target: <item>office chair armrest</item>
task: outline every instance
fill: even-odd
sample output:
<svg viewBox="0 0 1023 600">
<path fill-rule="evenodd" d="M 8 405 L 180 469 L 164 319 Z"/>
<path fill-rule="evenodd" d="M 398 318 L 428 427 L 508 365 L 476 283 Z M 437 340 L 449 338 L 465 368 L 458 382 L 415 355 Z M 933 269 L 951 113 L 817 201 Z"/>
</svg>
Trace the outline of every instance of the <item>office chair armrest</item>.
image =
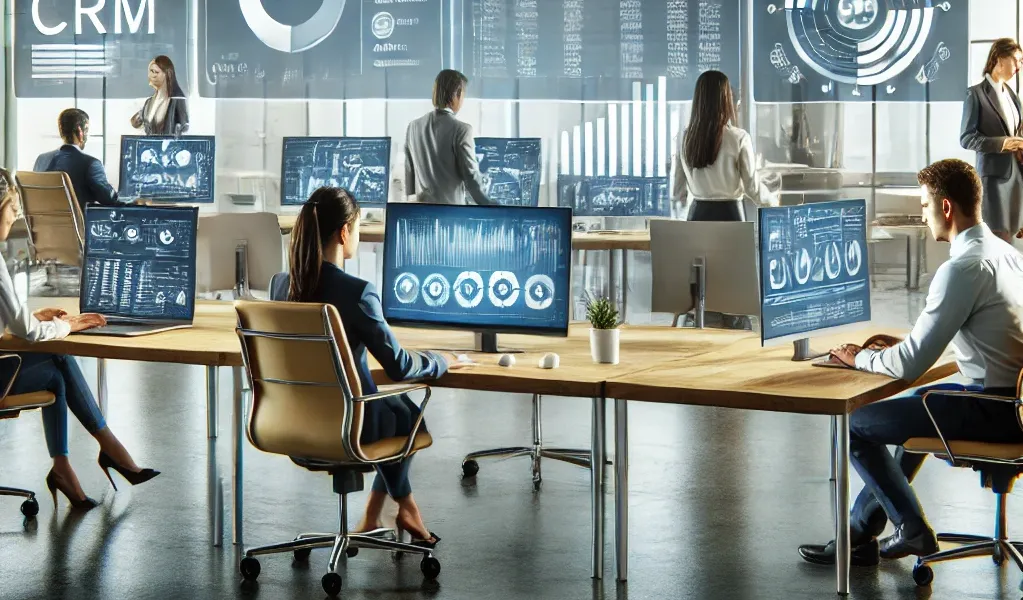
<svg viewBox="0 0 1023 600">
<path fill-rule="evenodd" d="M 1021 399 L 964 391 L 953 391 L 934 390 L 923 393 L 922 401 L 923 405 L 929 417 L 948 456 L 948 460 L 952 463 L 956 463 L 956 458 L 952 451 L 949 443 L 937 422 L 928 404 L 928 399 L 930 395 L 935 394 L 942 396 L 956 396 L 960 397 L 993 401 L 1005 403 L 1011 403 L 1017 406 L 1017 421 L 1021 428 L 1023 428 L 1023 422 L 1020 421 L 1020 416 L 1018 408 L 1021 403 Z"/>
<path fill-rule="evenodd" d="M 404 384 L 379 386 L 379 391 L 375 393 L 355 398 L 353 402 L 370 402 L 424 389 L 428 389 L 428 385 L 421 383 L 416 383 L 412 384 Z"/>
<path fill-rule="evenodd" d="M 0 395 L 0 402 L 8 396 L 13 385 L 20 371 L 22 360 L 20 356 L 16 354 L 0 354 L 0 361 L 7 360 L 12 360 L 16 361 L 16 364 L 13 376 L 10 379 L 6 384 L 2 391 L 2 395 Z"/>
<path fill-rule="evenodd" d="M 380 392 L 355 399 L 354 402 L 367 402 L 397 396 L 414 391 L 425 390 L 425 397 L 419 406 L 420 412 L 413 426 L 403 450 L 398 454 L 374 460 L 366 460 L 365 456 L 361 456 L 362 460 L 371 464 L 378 464 L 406 459 L 412 452 L 415 441 L 424 419 L 424 414 L 432 393 L 431 388 L 424 384 L 412 384 L 389 386 Z"/>
</svg>

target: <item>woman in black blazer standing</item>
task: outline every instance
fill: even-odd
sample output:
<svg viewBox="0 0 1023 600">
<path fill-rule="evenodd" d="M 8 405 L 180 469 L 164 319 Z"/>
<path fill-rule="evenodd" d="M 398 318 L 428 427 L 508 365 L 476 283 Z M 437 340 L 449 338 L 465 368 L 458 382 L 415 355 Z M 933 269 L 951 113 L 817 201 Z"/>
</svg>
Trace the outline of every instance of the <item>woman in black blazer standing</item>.
<svg viewBox="0 0 1023 600">
<path fill-rule="evenodd" d="M 1010 82 L 1018 73 L 1023 56 L 1023 49 L 1015 39 L 1001 38 L 992 43 L 984 70 L 984 80 L 969 88 L 963 111 L 960 140 L 962 147 L 977 152 L 976 167 L 983 183 L 982 218 L 992 231 L 1006 241 L 1023 226 L 1020 215 L 1023 210 L 1023 173 L 1019 162 L 1023 159 L 1023 138 L 1021 134 L 1021 109 L 1020 100 L 1010 87 Z"/>
<path fill-rule="evenodd" d="M 142 109 L 131 118 L 131 124 L 135 129 L 143 128 L 146 135 L 178 135 L 188 130 L 189 120 L 185 95 L 177 81 L 174 65 L 169 57 L 160 54 L 150 63 L 148 73 L 149 85 L 155 89 L 155 93 L 147 99 Z"/>
</svg>

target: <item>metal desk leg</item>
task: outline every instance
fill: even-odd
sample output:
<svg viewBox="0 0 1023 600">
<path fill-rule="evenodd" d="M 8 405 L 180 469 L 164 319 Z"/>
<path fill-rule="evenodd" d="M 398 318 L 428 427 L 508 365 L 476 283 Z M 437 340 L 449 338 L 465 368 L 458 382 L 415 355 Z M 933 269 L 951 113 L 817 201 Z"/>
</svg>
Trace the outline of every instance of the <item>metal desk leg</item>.
<svg viewBox="0 0 1023 600">
<path fill-rule="evenodd" d="M 836 561 L 837 593 L 841 595 L 848 595 L 850 590 L 850 564 L 851 556 L 850 535 L 849 476 L 850 460 L 849 437 L 849 414 L 837 415 L 837 426 L 834 441 L 837 450 L 836 483 Z"/>
<path fill-rule="evenodd" d="M 233 404 L 232 451 L 233 473 L 233 543 L 238 545 L 243 543 L 243 467 L 244 413 L 242 387 L 242 367 L 232 367 L 233 381 Z"/>
<path fill-rule="evenodd" d="M 207 405 L 207 429 L 208 439 L 217 439 L 219 430 L 218 390 L 219 384 L 219 371 L 217 367 L 213 366 L 206 366 L 206 379 L 207 389 L 206 393 Z"/>
<path fill-rule="evenodd" d="M 622 322 L 627 322 L 627 305 L 629 285 L 628 274 L 628 264 L 629 254 L 628 250 L 618 250 L 621 255 L 621 291 L 622 297 L 620 318 Z"/>
<path fill-rule="evenodd" d="M 607 292 L 608 300 L 618 307 L 618 283 L 617 278 L 619 270 L 618 264 L 619 260 L 618 254 L 614 249 L 608 250 Z"/>
<path fill-rule="evenodd" d="M 836 481 L 837 459 L 836 441 L 837 416 L 831 416 L 831 434 L 830 438 L 831 442 L 830 463 L 830 475 L 829 480 L 833 482 Z"/>
<path fill-rule="evenodd" d="M 206 366 L 206 377 L 208 452 L 208 500 L 212 545 L 217 548 L 223 545 L 223 519 L 224 511 L 222 483 L 220 478 L 216 447 L 218 431 L 219 414 L 218 407 L 218 368 L 214 366 Z"/>
<path fill-rule="evenodd" d="M 626 581 L 628 577 L 628 406 L 626 400 L 615 399 L 615 528 L 617 575 L 618 581 Z"/>
<path fill-rule="evenodd" d="M 604 491 L 604 454 L 606 403 L 604 397 L 593 397 L 592 402 L 591 448 L 591 502 L 592 524 L 592 556 L 591 577 L 598 580 L 603 578 L 604 549 L 605 498 Z"/>
<path fill-rule="evenodd" d="M 108 389 L 106 375 L 106 360 L 103 358 L 97 358 L 97 399 L 100 411 L 105 417 L 107 415 Z"/>
</svg>

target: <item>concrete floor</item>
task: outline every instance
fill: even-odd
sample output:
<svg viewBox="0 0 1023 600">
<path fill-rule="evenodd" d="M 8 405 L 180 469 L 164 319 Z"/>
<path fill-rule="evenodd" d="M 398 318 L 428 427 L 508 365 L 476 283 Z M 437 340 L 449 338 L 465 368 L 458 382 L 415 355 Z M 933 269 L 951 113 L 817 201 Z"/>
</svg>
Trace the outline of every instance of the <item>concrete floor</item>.
<svg viewBox="0 0 1023 600">
<path fill-rule="evenodd" d="M 483 463 L 476 481 L 460 479 L 460 459 L 469 450 L 527 443 L 531 437 L 529 396 L 437 390 L 427 414 L 436 444 L 418 458 L 412 473 L 415 493 L 431 529 L 443 537 L 437 555 L 444 568 L 436 585 L 424 585 L 416 559 L 395 562 L 386 554 L 364 551 L 342 569 L 345 599 L 595 599 L 599 598 L 814 599 L 835 597 L 834 569 L 805 565 L 795 552 L 798 543 L 830 540 L 833 530 L 828 465 L 829 419 L 820 417 L 635 403 L 630 406 L 630 581 L 618 585 L 613 578 L 612 469 L 608 470 L 607 580 L 595 582 L 589 578 L 590 534 L 589 476 L 586 470 L 546 461 L 542 491 L 533 493 L 527 459 Z M 70 515 L 63 497 L 55 513 L 42 481 L 49 467 L 39 416 L 33 413 L 0 424 L 0 483 L 31 488 L 43 493 L 37 522 L 23 523 L 17 500 L 0 498 L 0 599 L 117 599 L 324 598 L 319 582 L 327 559 L 326 550 L 314 551 L 309 564 L 293 564 L 290 554 L 264 557 L 257 586 L 241 586 L 236 547 L 211 548 L 208 541 L 204 371 L 196 367 L 110 362 L 108 423 L 142 465 L 162 469 L 163 475 L 135 490 L 126 484 L 115 494 L 95 463 L 97 444 L 72 420 L 72 460 L 87 492 L 104 505 L 82 516 Z M 301 531 L 334 530 L 337 510 L 328 478 L 296 467 L 287 458 L 265 455 L 246 446 L 246 541 L 252 545 L 286 540 Z M 998 569 L 986 558 L 937 565 L 932 588 L 917 588 L 911 578 L 912 559 L 852 571 L 853 598 L 1019 598 L 1020 573 L 1010 563 Z M 995 497 L 979 486 L 976 474 L 930 460 L 915 483 L 932 523 L 941 531 L 991 532 Z M 586 448 L 589 440 L 589 400 L 546 397 L 543 426 L 549 443 Z M 906 324 L 920 311 L 921 295 L 891 290 L 875 294 L 874 310 L 883 320 Z M 221 376 L 222 422 L 218 454 L 222 475 L 230 475 L 229 372 Z M 648 282 L 635 281 L 630 318 L 643 321 Z M 1010 500 L 1010 525 L 1023 522 L 1023 511 Z M 95 360 L 82 360 L 89 381 L 94 380 Z M 352 497 L 352 511 L 359 513 L 364 493 Z M 632 265 L 633 274 L 644 272 L 642 263 Z"/>
</svg>

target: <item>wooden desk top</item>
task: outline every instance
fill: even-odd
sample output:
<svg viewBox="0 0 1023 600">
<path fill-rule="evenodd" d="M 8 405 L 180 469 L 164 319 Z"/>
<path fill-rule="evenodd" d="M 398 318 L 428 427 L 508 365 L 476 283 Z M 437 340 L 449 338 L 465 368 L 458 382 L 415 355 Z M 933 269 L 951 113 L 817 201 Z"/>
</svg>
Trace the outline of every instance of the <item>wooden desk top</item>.
<svg viewBox="0 0 1023 600">
<path fill-rule="evenodd" d="M 761 348 L 758 339 L 745 339 L 717 350 L 608 378 L 605 395 L 610 398 L 813 414 L 844 414 L 871 402 L 892 396 L 914 386 L 923 385 L 956 373 L 958 368 L 950 353 L 945 354 L 934 367 L 912 386 L 887 377 L 844 369 L 814 367 L 810 362 L 792 362 L 792 344 Z M 814 349 L 823 351 L 841 344 L 864 339 L 887 328 L 867 326 L 864 330 L 812 339 Z"/>
<path fill-rule="evenodd" d="M 45 352 L 99 358 L 216 366 L 242 366 L 240 343 L 234 330 L 237 318 L 231 302 L 197 301 L 193 327 L 134 337 L 119 337 L 73 334 L 62 340 L 31 343 L 6 333 L 0 340 L 0 351 Z M 30 304 L 33 310 L 45 307 L 61 308 L 71 314 L 79 313 L 77 298 L 56 298 L 40 297 L 31 299 Z"/>
<path fill-rule="evenodd" d="M 650 235 L 648 230 L 630 230 L 624 231 L 590 232 L 573 232 L 572 245 L 574 250 L 607 250 L 614 249 L 650 251 Z M 362 222 L 360 229 L 360 240 L 367 243 L 381 243 L 384 238 L 384 224 L 379 222 Z M 292 230 L 297 219 L 296 215 L 278 215 L 281 230 L 283 234 L 289 234 Z"/>
</svg>

